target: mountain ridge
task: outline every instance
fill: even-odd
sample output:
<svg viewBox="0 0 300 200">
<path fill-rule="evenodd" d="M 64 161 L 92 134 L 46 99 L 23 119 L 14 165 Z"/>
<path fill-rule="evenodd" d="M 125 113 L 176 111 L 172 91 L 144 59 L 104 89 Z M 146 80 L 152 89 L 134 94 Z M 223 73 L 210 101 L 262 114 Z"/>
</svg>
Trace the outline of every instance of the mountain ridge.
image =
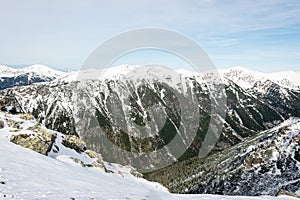
<svg viewBox="0 0 300 200">
<path fill-rule="evenodd" d="M 47 82 L 52 81 L 56 79 L 61 78 L 68 75 L 68 73 L 52 69 L 51 68 L 44 65 L 40 65 L 36 64 L 37 65 L 32 65 L 24 68 L 18 69 L 9 67 L 4 65 L 0 65 L 0 90 L 17 86 L 29 85 L 34 83 Z"/>
<path fill-rule="evenodd" d="M 27 73 L 35 73 L 40 75 L 49 76 L 58 76 L 58 77 L 66 75 L 66 72 L 60 71 L 61 70 L 56 70 L 45 65 L 39 64 L 33 64 L 35 65 L 30 65 L 26 67 L 21 68 L 17 68 L 11 67 L 4 65 L 0 65 L 0 76 L 8 76 L 6 77 L 14 76 Z"/>
<path fill-rule="evenodd" d="M 268 79 L 258 80 L 253 87 L 246 88 L 239 85 L 238 80 L 234 81 L 229 78 L 223 77 L 223 82 L 214 82 L 213 74 L 209 72 L 203 76 L 193 73 L 181 71 L 179 74 L 173 71 L 163 70 L 158 74 L 151 68 L 141 68 L 123 65 L 124 70 L 108 69 L 100 81 L 98 77 L 102 71 L 80 71 L 84 82 L 76 78 L 72 80 L 63 78 L 48 82 L 11 88 L 0 91 L 0 95 L 5 96 L 13 95 L 25 111 L 33 114 L 36 119 L 47 127 L 68 135 L 79 135 L 83 141 L 87 143 L 87 147 L 103 155 L 104 159 L 109 162 L 117 162 L 132 165 L 139 169 L 145 166 L 147 170 L 152 170 L 153 159 L 155 164 L 160 164 L 160 161 L 187 161 L 198 156 L 204 142 L 210 122 L 214 125 L 222 124 L 222 131 L 209 156 L 219 152 L 225 152 L 229 148 L 245 141 L 261 132 L 269 129 L 292 117 L 300 117 L 300 91 L 296 89 L 285 87 Z M 216 100 L 210 98 L 212 92 L 226 96 L 226 108 L 216 104 L 216 109 L 226 110 L 226 116 L 211 113 L 211 103 Z M 191 126 L 181 120 L 181 109 L 191 111 L 187 108 L 194 104 L 198 107 L 192 110 L 200 115 L 199 121 Z M 160 149 L 170 143 L 177 133 L 182 141 L 172 148 L 168 148 L 164 154 L 157 154 L 155 150 Z M 118 147 L 132 153 L 132 156 L 106 147 L 102 137 L 110 139 L 109 140 Z M 196 134 L 193 139 L 191 144 L 187 142 L 191 128 L 196 130 Z M 143 156 L 144 165 L 137 165 L 133 162 L 136 156 Z M 185 152 L 177 157 L 176 150 L 179 144 Z M 181 108 L 178 99 L 187 99 L 185 108 Z M 135 137 L 143 134 L 143 130 L 147 130 L 147 137 L 143 138 Z M 212 81 L 211 85 L 215 86 L 211 91 L 206 81 Z M 161 78 L 167 82 L 166 86 L 156 79 Z M 228 75 L 237 77 L 238 72 L 233 72 Z M 148 156 L 147 152 L 154 152 L 154 157 Z M 187 192 L 197 191 L 201 193 L 201 190 L 188 190 Z M 274 191 L 270 191 L 270 195 L 274 195 Z M 217 133 L 212 130 L 211 134 Z M 231 187 L 227 190 L 232 192 Z M 163 157 L 157 159 L 158 155 Z M 147 77 L 152 79 L 142 79 Z M 181 124 L 184 128 L 180 129 Z"/>
<path fill-rule="evenodd" d="M 242 66 L 235 66 L 224 69 L 219 69 L 217 70 L 222 78 L 227 78 L 235 82 L 241 86 L 245 89 L 250 89 L 248 88 L 253 87 L 256 82 L 269 80 L 278 84 L 284 87 L 292 89 L 300 89 L 300 80 L 297 78 L 300 76 L 300 72 L 295 71 L 291 70 L 288 71 L 270 72 L 269 73 L 265 72 L 254 71 Z M 9 77 L 18 76 L 21 74 L 34 73 L 39 75 L 45 77 L 51 78 L 51 80 L 58 79 L 69 82 L 81 77 L 77 77 L 81 70 L 76 71 L 64 72 L 59 70 L 55 70 L 45 65 L 35 64 L 19 69 L 11 67 L 4 65 L 0 65 L 0 77 Z M 123 74 L 124 75 L 132 70 L 133 70 L 141 65 L 132 65 L 122 64 L 124 65 L 115 66 L 107 69 L 105 73 L 106 76 L 114 76 Z M 176 73 L 184 74 L 190 76 L 200 74 L 196 72 L 184 69 L 175 69 Z M 92 68 L 90 71 L 86 70 L 88 76 L 94 76 Z M 103 70 L 96 69 L 100 76 Z M 204 72 L 202 73 L 204 76 L 208 73 Z M 94 77 L 96 79 L 100 77 Z"/>
</svg>

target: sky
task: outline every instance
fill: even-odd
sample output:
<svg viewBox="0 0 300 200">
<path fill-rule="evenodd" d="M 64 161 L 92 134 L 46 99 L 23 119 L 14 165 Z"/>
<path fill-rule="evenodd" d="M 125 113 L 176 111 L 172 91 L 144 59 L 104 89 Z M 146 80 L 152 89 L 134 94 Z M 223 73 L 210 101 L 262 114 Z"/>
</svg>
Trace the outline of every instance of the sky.
<svg viewBox="0 0 300 200">
<path fill-rule="evenodd" d="M 289 70 L 300 71 L 300 1 L 296 0 L 181 0 L 164 1 L 158 0 L 130 0 L 126 1 L 116 0 L 105 1 L 101 0 L 55 0 L 51 1 L 41 0 L 29 0 L 25 1 L 9 0 L 0 0 L 0 63 L 12 66 L 20 66 L 34 64 L 44 64 L 57 69 L 66 70 L 79 69 L 93 50 L 112 37 L 126 31 L 148 27 L 159 28 L 177 31 L 198 43 L 206 52 L 217 68 L 226 68 L 234 66 L 242 66 L 255 70 L 267 72 Z M 136 53 L 120 59 L 116 64 L 122 63 L 133 64 L 144 64 L 150 62 L 161 62 L 179 67 L 185 61 L 179 61 L 164 53 L 158 52 L 145 51 Z"/>
</svg>

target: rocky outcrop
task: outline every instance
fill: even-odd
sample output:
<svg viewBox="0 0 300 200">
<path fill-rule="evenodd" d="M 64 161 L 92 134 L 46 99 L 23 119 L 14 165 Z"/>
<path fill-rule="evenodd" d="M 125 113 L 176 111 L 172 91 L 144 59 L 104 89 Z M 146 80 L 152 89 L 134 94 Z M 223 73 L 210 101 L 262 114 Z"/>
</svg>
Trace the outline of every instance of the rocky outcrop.
<svg viewBox="0 0 300 200">
<path fill-rule="evenodd" d="M 81 153 L 85 151 L 86 149 L 86 144 L 78 137 L 74 135 L 64 135 L 63 137 L 62 144 L 66 147 L 73 149 L 79 153 Z"/>
<path fill-rule="evenodd" d="M 26 113 L 21 113 L 23 114 L 18 114 L 19 117 L 24 120 L 33 120 L 34 118 L 32 114 Z"/>
<path fill-rule="evenodd" d="M 48 156 L 55 159 L 60 156 L 62 156 L 68 159 L 69 158 L 83 167 L 87 167 L 96 168 L 104 172 L 109 172 L 106 168 L 102 157 L 100 154 L 90 150 L 86 150 L 85 144 L 79 137 L 72 135 L 63 135 L 63 134 L 46 128 L 41 124 L 36 122 L 31 114 L 27 114 L 21 113 L 14 115 L 5 114 L 0 113 L 0 129 L 6 127 L 5 133 L 8 137 L 11 142 L 13 143 L 32 150 L 43 155 Z M 0 176 L 0 184 L 5 184 L 5 182 L 2 182 Z M 74 149 L 77 153 L 73 152 Z"/>
<path fill-rule="evenodd" d="M 0 98 L 0 107 L 1 109 L 4 105 L 5 107 L 5 103 L 4 99 Z"/>
<path fill-rule="evenodd" d="M 282 189 L 281 189 L 276 196 L 281 196 L 282 195 L 294 197 L 300 199 L 300 196 L 294 193 L 286 191 Z"/>
<path fill-rule="evenodd" d="M 106 170 L 103 159 L 101 155 L 101 154 L 95 152 L 90 150 L 86 150 L 85 152 L 90 158 L 94 159 L 94 161 L 87 165 L 85 166 L 90 167 L 99 168 L 101 170 L 107 172 L 107 168 Z"/>
<path fill-rule="evenodd" d="M 42 131 L 40 131 L 35 134 L 26 134 L 12 135 L 10 139 L 10 141 L 14 143 L 23 147 L 28 148 L 41 154 L 46 155 L 48 155 L 47 154 L 51 148 L 52 142 L 52 134 L 44 130 Z"/>
<path fill-rule="evenodd" d="M 49 152 L 54 149 L 51 147 L 55 146 L 56 153 L 58 153 L 59 149 L 56 143 L 57 136 L 40 127 L 38 122 L 36 125 L 28 128 L 27 130 L 34 132 L 32 133 L 26 133 L 16 134 L 11 136 L 10 141 L 25 148 L 28 148 L 38 153 L 48 156 Z M 83 153 L 90 157 L 93 161 L 89 163 L 86 163 L 78 158 L 71 157 L 72 160 L 77 163 L 84 167 L 90 167 L 97 168 L 105 172 L 107 172 L 101 155 L 95 152 L 90 150 L 86 150 L 85 144 L 79 137 L 70 135 L 62 135 L 62 145 L 68 148 L 73 149 L 79 153 Z M 9 120 L 9 124 L 12 126 L 9 132 L 16 132 L 20 131 L 20 126 L 23 122 L 17 122 L 13 120 Z M 24 114 L 19 116 L 20 118 L 25 119 L 32 119 L 31 115 Z M 0 124 L 1 125 L 2 120 Z"/>
<path fill-rule="evenodd" d="M 134 168 L 133 167 L 130 171 L 130 175 L 131 174 L 136 177 L 139 178 L 143 178 L 143 174 L 139 172 Z"/>
</svg>

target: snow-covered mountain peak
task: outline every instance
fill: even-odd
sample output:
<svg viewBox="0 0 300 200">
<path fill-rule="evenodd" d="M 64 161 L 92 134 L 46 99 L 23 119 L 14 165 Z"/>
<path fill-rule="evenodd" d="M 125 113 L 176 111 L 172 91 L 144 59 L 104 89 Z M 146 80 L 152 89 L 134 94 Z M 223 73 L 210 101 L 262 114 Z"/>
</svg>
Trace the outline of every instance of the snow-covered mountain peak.
<svg viewBox="0 0 300 200">
<path fill-rule="evenodd" d="M 199 82 L 205 81 L 206 83 L 211 82 L 219 82 L 221 77 L 222 81 L 226 83 L 228 79 L 234 82 L 241 87 L 245 89 L 253 88 L 255 85 L 260 84 L 270 85 L 270 82 L 277 84 L 285 88 L 294 89 L 300 90 L 300 81 L 298 77 L 300 77 L 300 72 L 288 71 L 272 73 L 267 73 L 251 70 L 241 66 L 237 66 L 227 69 L 218 70 L 219 74 L 214 71 L 201 73 L 186 69 L 177 69 L 173 71 L 166 68 L 154 65 L 143 66 L 137 65 L 129 65 L 125 64 L 123 65 L 100 69 L 89 69 L 81 70 L 76 72 L 70 73 L 65 77 L 59 80 L 65 82 L 70 82 L 78 80 L 90 80 L 111 79 L 118 80 L 123 79 L 127 76 L 131 78 L 137 77 L 139 78 L 148 77 L 152 77 L 158 74 L 160 77 L 164 77 L 169 81 L 174 78 L 173 76 L 177 74 L 180 78 L 187 77 L 191 77 L 196 78 Z"/>
<path fill-rule="evenodd" d="M 47 66 L 40 64 L 36 64 L 29 66 L 23 69 L 25 70 L 34 71 L 45 72 L 50 71 L 54 71 L 54 70 Z"/>
<path fill-rule="evenodd" d="M 66 75 L 66 76 L 59 79 L 56 81 L 63 82 L 72 82 L 82 80 L 99 80 L 105 77 L 105 78 L 109 78 L 114 79 L 126 74 L 134 69 L 134 66 L 126 65 L 120 65 L 120 66 L 108 68 L 98 68 L 100 69 L 95 68 L 79 69 L 81 70 L 71 72 Z"/>
<path fill-rule="evenodd" d="M 42 82 L 46 82 L 53 81 L 53 80 L 67 76 L 70 72 L 64 72 L 53 69 L 44 65 L 40 65 L 35 64 L 37 65 L 32 65 L 24 68 L 18 69 L 10 67 L 4 65 L 0 65 L 0 90 L 3 89 L 12 87 L 16 86 L 29 85 L 35 83 Z"/>
<path fill-rule="evenodd" d="M 166 68 L 160 71 L 159 66 L 153 65 L 146 66 L 122 64 L 122 65 L 99 69 L 87 69 L 70 72 L 64 72 L 52 69 L 46 65 L 36 64 L 20 69 L 12 68 L 4 65 L 0 65 L 0 77 L 9 77 L 26 76 L 30 79 L 34 78 L 40 78 L 46 81 L 54 80 L 56 79 L 63 82 L 72 82 L 78 80 L 89 80 L 110 79 L 124 79 L 125 76 L 134 77 L 138 77 L 140 78 L 149 76 L 150 77 L 156 74 L 170 80 L 173 73 Z M 253 88 L 258 83 L 262 84 L 270 81 L 285 88 L 300 90 L 300 72 L 291 71 L 287 71 L 271 73 L 267 73 L 254 71 L 242 66 L 236 66 L 231 68 L 219 70 L 219 74 L 225 83 L 228 79 L 245 89 Z M 175 69 L 173 72 L 181 77 L 193 77 L 206 82 L 219 81 L 219 78 L 214 78 L 215 73 L 209 73 L 205 72 L 201 73 L 186 69 Z"/>
<path fill-rule="evenodd" d="M 277 80 L 278 82 L 278 84 L 291 88 L 300 88 L 300 81 L 299 76 L 300 78 L 300 72 L 290 71 L 281 71 L 283 72 L 279 72 L 271 73 L 269 76 L 270 79 Z"/>
<path fill-rule="evenodd" d="M 82 69 L 78 71 L 71 73 L 67 76 L 57 81 L 70 82 L 78 80 L 98 80 L 111 79 L 118 80 L 116 79 L 121 79 L 123 80 L 128 74 L 128 78 L 136 79 L 149 77 L 153 77 L 154 75 L 158 75 L 164 77 L 169 77 L 171 71 L 170 71 L 166 68 L 161 66 L 151 65 L 144 66 L 140 65 L 129 65 L 126 64 L 122 65 L 105 68 L 98 68 L 100 69 L 94 68 Z"/>
<path fill-rule="evenodd" d="M 267 73 L 254 71 L 241 66 L 238 66 L 223 70 L 219 70 L 222 75 L 222 76 L 231 80 L 240 86 L 246 89 L 251 88 L 258 82 L 264 82 L 271 81 L 277 84 L 286 88 L 293 89 L 300 89 L 300 82 L 299 78 L 300 74 L 299 72 L 291 71 L 286 71 L 271 73 Z"/>
<path fill-rule="evenodd" d="M 264 77 L 262 73 L 256 72 L 240 66 L 238 66 L 224 70 L 221 70 L 223 77 L 227 78 L 233 81 L 239 85 L 246 89 L 249 88 L 253 87 L 253 86 L 256 82 L 261 80 L 265 78 Z"/>
<path fill-rule="evenodd" d="M 11 77 L 29 73 L 34 73 L 41 76 L 46 77 L 58 78 L 67 75 L 67 73 L 53 69 L 47 66 L 39 64 L 35 64 L 24 68 L 18 69 L 10 67 L 4 65 L 0 65 L 0 76 L 3 77 Z"/>
<path fill-rule="evenodd" d="M 57 77 L 60 77 L 66 75 L 66 73 L 61 71 L 55 70 L 47 66 L 38 64 L 37 64 L 24 68 L 18 71 L 25 73 L 35 73 L 41 75 Z"/>
<path fill-rule="evenodd" d="M 16 69 L 8 67 L 9 66 L 4 65 L 0 65 L 0 75 L 3 76 L 9 76 L 15 74 L 16 70 Z"/>
<path fill-rule="evenodd" d="M 242 73 L 244 72 L 251 73 L 255 72 L 243 66 L 235 66 L 230 68 L 229 67 L 228 71 L 236 72 L 237 73 Z"/>
<path fill-rule="evenodd" d="M 13 69 L 5 65 L 0 65 L 0 72 L 5 71 L 9 71 Z"/>
</svg>

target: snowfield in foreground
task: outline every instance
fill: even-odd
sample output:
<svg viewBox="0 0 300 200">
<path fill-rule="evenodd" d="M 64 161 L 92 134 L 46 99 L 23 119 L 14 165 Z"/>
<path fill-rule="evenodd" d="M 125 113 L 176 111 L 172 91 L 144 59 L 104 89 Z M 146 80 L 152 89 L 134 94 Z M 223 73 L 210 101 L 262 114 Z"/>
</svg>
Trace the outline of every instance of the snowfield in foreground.
<svg viewBox="0 0 300 200">
<path fill-rule="evenodd" d="M 144 179 L 135 177 L 130 174 L 123 171 L 123 175 L 106 173 L 96 168 L 85 168 L 72 163 L 44 156 L 31 150 L 14 144 L 9 141 L 11 133 L 7 124 L 5 122 L 4 128 L 0 129 L 0 199 L 22 199 L 26 200 L 37 199 L 128 199 L 151 199 L 155 200 L 162 199 L 198 199 L 211 200 L 209 199 L 224 200 L 240 199 L 249 200 L 268 199 L 291 200 L 296 198 L 286 196 L 274 197 L 238 197 L 207 195 L 185 195 L 171 194 L 163 187 L 157 183 L 153 183 L 149 182 Z M 0 114 L 0 120 L 7 118 L 13 118 L 16 116 Z"/>
</svg>

